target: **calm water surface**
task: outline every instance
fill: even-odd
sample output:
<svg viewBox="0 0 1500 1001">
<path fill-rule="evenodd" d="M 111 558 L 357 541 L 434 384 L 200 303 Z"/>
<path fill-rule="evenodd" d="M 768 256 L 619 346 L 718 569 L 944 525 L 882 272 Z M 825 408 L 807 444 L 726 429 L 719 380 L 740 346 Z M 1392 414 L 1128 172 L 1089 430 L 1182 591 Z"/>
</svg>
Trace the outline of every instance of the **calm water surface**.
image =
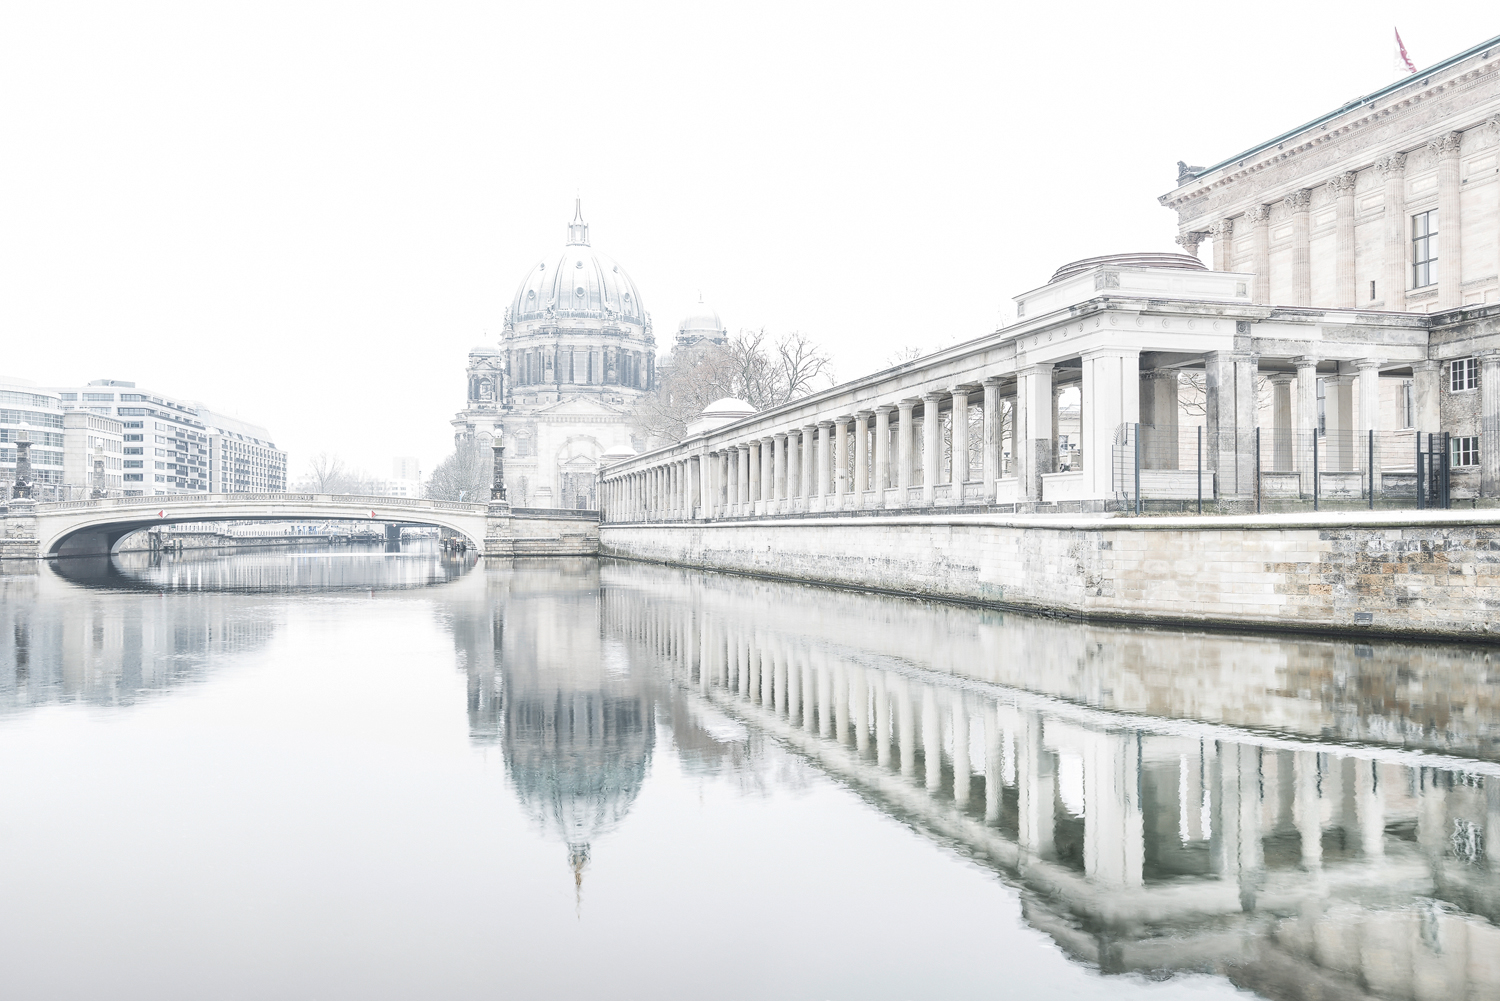
<svg viewBox="0 0 1500 1001">
<path fill-rule="evenodd" d="M 0 990 L 4 999 L 755 998 L 1500 998 L 1500 861 L 1486 852 L 1487 833 L 1500 830 L 1500 686 L 1485 648 L 1365 644 L 1106 628 L 736 578 L 592 561 L 482 565 L 429 551 L 341 550 L 5 565 L 0 575 Z"/>
</svg>

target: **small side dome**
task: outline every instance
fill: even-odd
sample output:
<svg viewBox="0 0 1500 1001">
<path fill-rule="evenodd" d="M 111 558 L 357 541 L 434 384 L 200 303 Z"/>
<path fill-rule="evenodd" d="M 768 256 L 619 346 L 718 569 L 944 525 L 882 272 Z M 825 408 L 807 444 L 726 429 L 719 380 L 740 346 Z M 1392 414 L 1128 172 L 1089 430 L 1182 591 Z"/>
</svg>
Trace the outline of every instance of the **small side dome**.
<svg viewBox="0 0 1500 1001">
<path fill-rule="evenodd" d="M 1049 285 L 1102 266 L 1137 269 L 1142 268 L 1160 268 L 1190 270 L 1209 270 L 1198 257 L 1174 252 L 1143 252 L 1114 254 L 1088 258 L 1068 263 L 1059 268 L 1050 279 Z"/>
<path fill-rule="evenodd" d="M 686 432 L 689 437 L 705 433 L 754 415 L 758 410 L 745 401 L 733 398 L 722 398 L 715 401 L 703 410 L 697 418 L 687 426 Z"/>
<path fill-rule="evenodd" d="M 470 357 L 479 356 L 484 356 L 488 357 L 497 356 L 501 353 L 495 348 L 484 345 L 479 345 L 472 348 L 469 353 Z"/>
<path fill-rule="evenodd" d="M 604 467 L 633 458 L 638 453 L 628 445 L 615 445 L 600 456 L 600 466 Z"/>
<path fill-rule="evenodd" d="M 693 312 L 681 321 L 678 328 L 677 338 L 678 344 L 689 345 L 704 341 L 717 344 L 721 344 L 727 341 L 727 330 L 723 325 L 717 312 L 705 303 L 700 291 L 699 300 Z"/>
</svg>

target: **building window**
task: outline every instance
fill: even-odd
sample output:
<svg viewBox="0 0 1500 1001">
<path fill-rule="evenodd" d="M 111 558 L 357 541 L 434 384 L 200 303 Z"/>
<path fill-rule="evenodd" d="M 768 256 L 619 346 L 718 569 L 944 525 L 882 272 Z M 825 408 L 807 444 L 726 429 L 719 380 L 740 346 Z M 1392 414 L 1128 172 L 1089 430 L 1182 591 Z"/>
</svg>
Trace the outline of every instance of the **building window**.
<svg viewBox="0 0 1500 1001">
<path fill-rule="evenodd" d="M 143 474 L 139 473 L 127 473 L 123 475 L 123 479 L 128 482 L 141 482 L 143 479 Z"/>
<path fill-rule="evenodd" d="M 1369 284 L 1369 301 L 1376 301 L 1376 283 L 1373 279 Z"/>
<path fill-rule="evenodd" d="M 1450 366 L 1450 393 L 1478 389 L 1478 361 L 1475 357 L 1454 360 Z"/>
<path fill-rule="evenodd" d="M 1451 464 L 1456 467 L 1461 466 L 1475 466 L 1479 464 L 1479 436 L 1457 436 L 1450 439 L 1451 455 Z"/>
<path fill-rule="evenodd" d="M 1402 428 L 1415 428 L 1415 396 L 1413 380 L 1405 380 L 1400 384 L 1399 403 Z"/>
<path fill-rule="evenodd" d="M 1436 284 L 1436 265 L 1439 247 L 1437 210 L 1426 211 L 1412 216 L 1412 236 L 1413 288 L 1419 288 Z"/>
</svg>

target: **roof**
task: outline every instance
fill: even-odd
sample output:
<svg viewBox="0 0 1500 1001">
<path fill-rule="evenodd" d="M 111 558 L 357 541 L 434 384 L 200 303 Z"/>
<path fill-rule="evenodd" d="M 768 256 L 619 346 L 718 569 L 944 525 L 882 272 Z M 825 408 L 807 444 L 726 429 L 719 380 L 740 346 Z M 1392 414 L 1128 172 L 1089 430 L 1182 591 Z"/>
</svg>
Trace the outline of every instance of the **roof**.
<svg viewBox="0 0 1500 1001">
<path fill-rule="evenodd" d="M 1447 69 L 1477 54 L 1484 53 L 1500 45 L 1499 35 L 1417 72 L 1369 93 L 1351 100 L 1338 108 L 1213 165 L 1193 172 L 1192 176 L 1196 179 L 1253 156 L 1314 128 L 1364 104 L 1372 103 L 1407 86 L 1425 85 L 1429 76 Z"/>
</svg>

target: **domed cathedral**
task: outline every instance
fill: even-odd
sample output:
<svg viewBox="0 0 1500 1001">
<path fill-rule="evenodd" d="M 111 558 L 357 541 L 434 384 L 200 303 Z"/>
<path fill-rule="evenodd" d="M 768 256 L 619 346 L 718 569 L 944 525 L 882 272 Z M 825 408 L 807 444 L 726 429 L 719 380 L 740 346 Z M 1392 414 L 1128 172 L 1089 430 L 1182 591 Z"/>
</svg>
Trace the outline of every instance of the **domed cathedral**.
<svg viewBox="0 0 1500 1001">
<path fill-rule="evenodd" d="M 617 262 L 592 248 L 579 202 L 562 253 L 541 259 L 522 279 L 506 312 L 501 349 L 485 355 L 479 347 L 469 354 L 469 405 L 453 420 L 456 441 L 475 438 L 485 444 L 500 430 L 506 445 L 506 476 L 511 502 L 520 507 L 596 508 L 595 474 L 605 453 L 633 452 L 628 416 L 637 398 L 655 388 L 655 343 L 650 316 L 633 281 Z M 486 386 L 496 387 L 494 403 L 483 396 Z"/>
<path fill-rule="evenodd" d="M 701 292 L 695 310 L 679 324 L 676 340 L 677 346 L 686 347 L 722 345 L 728 341 L 727 330 L 722 323 L 716 311 L 704 303 Z"/>
</svg>

